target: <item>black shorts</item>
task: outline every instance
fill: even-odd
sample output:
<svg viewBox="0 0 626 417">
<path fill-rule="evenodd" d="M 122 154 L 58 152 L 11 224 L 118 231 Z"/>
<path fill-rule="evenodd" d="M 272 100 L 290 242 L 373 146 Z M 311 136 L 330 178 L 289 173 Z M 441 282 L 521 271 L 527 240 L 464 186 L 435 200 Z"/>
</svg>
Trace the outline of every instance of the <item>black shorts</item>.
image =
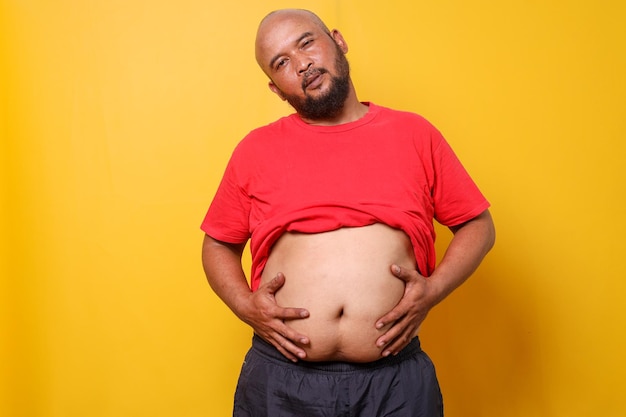
<svg viewBox="0 0 626 417">
<path fill-rule="evenodd" d="M 311 362 L 301 361 L 294 363 L 288 360 L 270 344 L 255 335 L 252 344 L 243 364 L 235 395 L 233 417 L 240 417 L 381 417 L 385 416 L 406 417 L 443 417 L 443 402 L 434 367 L 429 357 L 422 351 L 417 337 L 397 355 L 364 364 L 339 362 Z"/>
</svg>

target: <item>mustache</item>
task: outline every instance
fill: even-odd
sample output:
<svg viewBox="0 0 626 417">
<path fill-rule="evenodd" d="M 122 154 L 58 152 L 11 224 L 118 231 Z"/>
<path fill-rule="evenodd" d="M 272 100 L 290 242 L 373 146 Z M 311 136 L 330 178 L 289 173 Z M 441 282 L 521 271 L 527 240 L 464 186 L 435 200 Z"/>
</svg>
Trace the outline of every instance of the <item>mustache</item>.
<svg viewBox="0 0 626 417">
<path fill-rule="evenodd" d="M 318 76 L 328 72 L 328 70 L 324 68 L 310 68 L 304 73 L 303 78 L 301 85 L 303 90 L 305 90 L 308 85 L 312 80 L 314 78 Z"/>
</svg>

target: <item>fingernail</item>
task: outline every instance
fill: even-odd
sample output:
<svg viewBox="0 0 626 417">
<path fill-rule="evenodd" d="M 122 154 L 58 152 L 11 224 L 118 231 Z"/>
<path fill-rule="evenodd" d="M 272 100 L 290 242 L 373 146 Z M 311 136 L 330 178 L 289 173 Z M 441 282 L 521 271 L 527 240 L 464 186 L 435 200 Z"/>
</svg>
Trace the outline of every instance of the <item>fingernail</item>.
<svg viewBox="0 0 626 417">
<path fill-rule="evenodd" d="M 384 352 L 383 352 L 382 356 L 384 357 L 388 357 L 391 353 L 390 351 L 386 351 Z"/>
<path fill-rule="evenodd" d="M 376 328 L 379 329 L 381 329 L 384 325 L 384 324 L 379 322 L 379 323 L 376 324 Z"/>
</svg>

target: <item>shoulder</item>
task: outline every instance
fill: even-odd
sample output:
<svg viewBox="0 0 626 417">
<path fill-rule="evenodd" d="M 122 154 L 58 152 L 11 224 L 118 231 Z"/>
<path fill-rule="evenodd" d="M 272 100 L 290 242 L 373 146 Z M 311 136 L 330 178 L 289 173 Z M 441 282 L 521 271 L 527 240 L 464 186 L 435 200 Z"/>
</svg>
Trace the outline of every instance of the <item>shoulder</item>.
<svg viewBox="0 0 626 417">
<path fill-rule="evenodd" d="M 270 139 L 276 136 L 281 132 L 288 128 L 291 124 L 290 122 L 294 115 L 289 115 L 291 116 L 286 116 L 279 119 L 266 125 L 256 128 L 251 131 L 245 136 L 241 142 L 242 143 L 252 142 L 257 141 Z"/>
<path fill-rule="evenodd" d="M 290 129 L 293 129 L 292 115 L 286 116 L 266 125 L 253 129 L 238 143 L 233 152 L 235 155 L 242 154 L 256 153 L 260 151 L 267 152 L 274 146 L 280 146 L 279 142 L 285 138 L 285 132 Z"/>
<path fill-rule="evenodd" d="M 378 113 L 377 119 L 379 124 L 385 128 L 387 132 L 392 132 L 397 133 L 411 137 L 415 141 L 422 143 L 429 143 L 438 145 L 444 139 L 437 127 L 422 115 L 411 111 L 393 109 L 383 106 L 375 106 Z"/>
<path fill-rule="evenodd" d="M 399 124 L 409 128 L 432 130 L 437 130 L 433 124 L 423 116 L 415 112 L 390 108 L 383 106 L 371 104 L 378 113 L 378 118 L 382 122 Z"/>
</svg>

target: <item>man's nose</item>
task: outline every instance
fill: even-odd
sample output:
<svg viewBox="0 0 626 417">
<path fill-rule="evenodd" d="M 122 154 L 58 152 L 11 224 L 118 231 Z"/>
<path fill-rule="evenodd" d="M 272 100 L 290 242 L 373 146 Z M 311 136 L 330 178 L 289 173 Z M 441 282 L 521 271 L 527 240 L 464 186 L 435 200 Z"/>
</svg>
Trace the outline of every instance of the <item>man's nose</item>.
<svg viewBox="0 0 626 417">
<path fill-rule="evenodd" d="M 311 60 L 307 58 L 304 58 L 299 60 L 298 65 L 298 71 L 299 75 L 301 75 L 308 71 L 312 66 L 313 64 Z"/>
</svg>

